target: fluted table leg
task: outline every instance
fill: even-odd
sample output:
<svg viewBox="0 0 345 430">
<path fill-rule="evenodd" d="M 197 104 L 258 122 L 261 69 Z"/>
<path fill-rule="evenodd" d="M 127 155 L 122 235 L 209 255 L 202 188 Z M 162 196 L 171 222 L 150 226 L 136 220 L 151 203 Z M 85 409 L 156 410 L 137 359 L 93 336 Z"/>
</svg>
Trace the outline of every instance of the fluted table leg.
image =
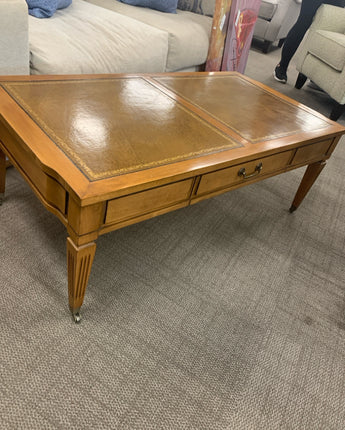
<svg viewBox="0 0 345 430">
<path fill-rule="evenodd" d="M 80 314 L 79 312 L 83 302 L 88 281 L 95 253 L 96 249 L 96 243 L 93 242 L 77 247 L 69 236 L 67 239 L 67 257 L 68 279 L 69 304 L 74 320 L 76 323 L 80 322 Z"/>
</svg>

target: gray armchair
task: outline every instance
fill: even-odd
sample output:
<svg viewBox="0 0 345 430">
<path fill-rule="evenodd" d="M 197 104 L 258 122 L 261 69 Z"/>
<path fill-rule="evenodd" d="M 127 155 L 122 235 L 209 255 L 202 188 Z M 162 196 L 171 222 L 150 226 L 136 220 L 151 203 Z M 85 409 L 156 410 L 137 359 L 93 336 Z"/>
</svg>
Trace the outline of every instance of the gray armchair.
<svg viewBox="0 0 345 430">
<path fill-rule="evenodd" d="M 327 4 L 323 4 L 318 10 L 316 14 L 313 22 L 308 32 L 305 36 L 296 54 L 297 61 L 296 66 L 299 73 L 295 86 L 299 90 L 304 84 L 308 78 L 328 94 L 335 102 L 330 117 L 335 122 L 345 110 L 345 9 Z"/>
<path fill-rule="evenodd" d="M 281 46 L 290 29 L 295 23 L 300 11 L 301 0 L 262 0 L 256 24 L 254 30 L 254 38 L 262 40 L 264 42 L 263 47 L 263 52 L 267 53 L 274 42 L 278 42 L 278 46 Z"/>
</svg>

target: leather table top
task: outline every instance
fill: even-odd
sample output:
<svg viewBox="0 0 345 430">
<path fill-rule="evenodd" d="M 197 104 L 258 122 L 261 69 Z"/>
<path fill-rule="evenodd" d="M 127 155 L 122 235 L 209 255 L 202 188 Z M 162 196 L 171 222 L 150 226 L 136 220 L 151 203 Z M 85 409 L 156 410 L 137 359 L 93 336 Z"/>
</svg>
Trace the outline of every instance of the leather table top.
<svg viewBox="0 0 345 430">
<path fill-rule="evenodd" d="M 104 179 L 232 149 L 302 133 L 325 129 L 330 126 L 330 122 L 279 97 L 236 73 L 232 74 L 188 74 L 137 76 L 107 76 L 90 79 L 23 80 L 2 82 L 2 86 L 20 106 L 90 181 Z"/>
</svg>

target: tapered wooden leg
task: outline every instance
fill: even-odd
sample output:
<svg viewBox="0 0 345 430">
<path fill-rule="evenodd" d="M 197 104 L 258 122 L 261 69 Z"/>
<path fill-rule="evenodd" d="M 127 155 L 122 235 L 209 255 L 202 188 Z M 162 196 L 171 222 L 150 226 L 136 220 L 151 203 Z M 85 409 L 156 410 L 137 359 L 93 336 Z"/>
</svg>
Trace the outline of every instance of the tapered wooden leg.
<svg viewBox="0 0 345 430">
<path fill-rule="evenodd" d="M 299 74 L 296 81 L 295 86 L 296 89 L 301 89 L 305 83 L 307 79 L 307 76 L 303 75 L 305 74 L 300 73 Z"/>
<path fill-rule="evenodd" d="M 79 310 L 82 305 L 94 257 L 96 249 L 96 243 L 92 242 L 88 244 L 77 247 L 72 240 L 68 236 L 67 241 L 67 257 L 68 279 L 69 304 L 74 320 L 76 323 L 80 322 L 80 317 Z"/>
<path fill-rule="evenodd" d="M 335 101 L 334 106 L 330 115 L 330 119 L 334 121 L 337 121 L 340 117 L 345 111 L 345 104 L 342 105 L 336 102 Z"/>
<path fill-rule="evenodd" d="M 326 164 L 325 160 L 320 162 L 317 162 L 309 165 L 306 170 L 301 182 L 294 199 L 292 204 L 289 210 L 292 212 L 296 210 L 299 206 L 310 189 L 321 172 Z"/>
<path fill-rule="evenodd" d="M 3 151 L 0 148 L 0 205 L 2 204 L 4 197 L 5 190 L 6 172 L 6 157 Z"/>
<path fill-rule="evenodd" d="M 279 39 L 278 46 L 279 48 L 282 47 L 285 41 L 285 38 L 281 38 L 283 39 Z"/>
<path fill-rule="evenodd" d="M 273 43 L 267 40 L 265 40 L 263 44 L 263 47 L 262 52 L 266 54 L 268 53 L 271 48 L 272 44 Z"/>
</svg>

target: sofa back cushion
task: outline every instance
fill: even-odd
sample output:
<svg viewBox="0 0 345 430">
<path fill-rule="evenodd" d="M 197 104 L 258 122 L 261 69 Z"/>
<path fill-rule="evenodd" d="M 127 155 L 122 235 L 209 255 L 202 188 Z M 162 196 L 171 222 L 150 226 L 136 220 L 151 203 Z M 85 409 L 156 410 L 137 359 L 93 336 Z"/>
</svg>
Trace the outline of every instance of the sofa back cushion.
<svg viewBox="0 0 345 430">
<path fill-rule="evenodd" d="M 72 0 L 26 0 L 28 7 L 29 14 L 38 18 L 48 18 L 52 16 L 58 8 L 59 9 L 65 8 L 72 3 Z"/>
<path fill-rule="evenodd" d="M 176 13 L 177 4 L 178 0 L 119 0 L 123 3 L 129 4 L 129 5 L 146 7 L 152 9 L 168 13 Z"/>
<path fill-rule="evenodd" d="M 178 0 L 178 4 L 177 7 L 178 9 L 192 12 L 200 14 L 209 16 L 213 16 L 215 8 L 215 4 L 216 0 Z"/>
</svg>

